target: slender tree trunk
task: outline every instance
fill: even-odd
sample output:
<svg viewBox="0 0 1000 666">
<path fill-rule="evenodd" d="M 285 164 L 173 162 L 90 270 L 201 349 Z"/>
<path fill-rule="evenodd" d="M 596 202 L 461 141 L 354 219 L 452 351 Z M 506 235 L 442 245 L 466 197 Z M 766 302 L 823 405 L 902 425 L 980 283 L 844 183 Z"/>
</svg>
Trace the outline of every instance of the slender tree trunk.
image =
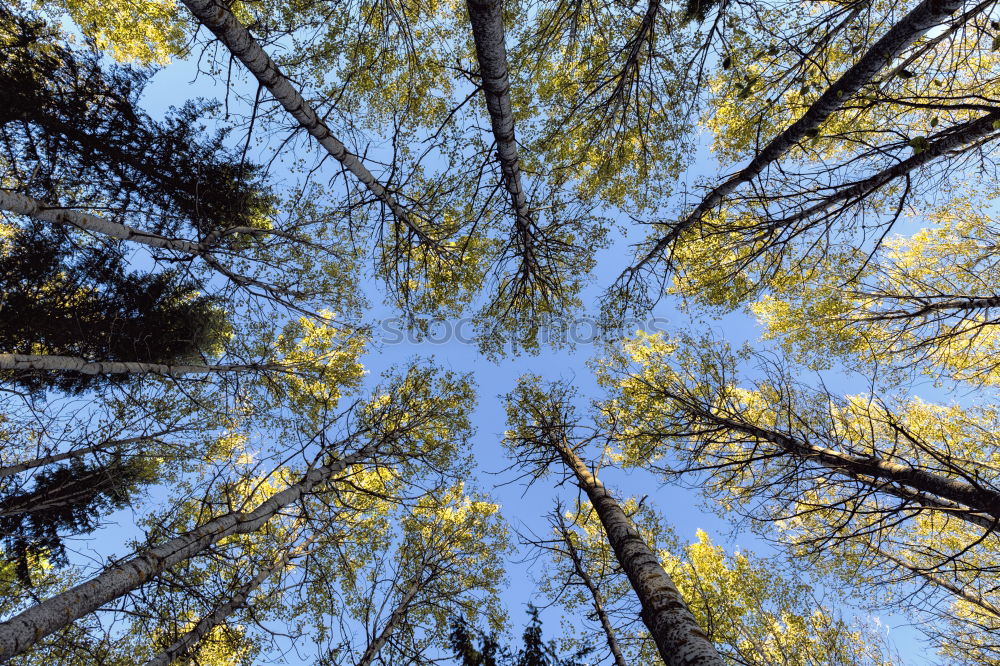
<svg viewBox="0 0 1000 666">
<path fill-rule="evenodd" d="M 902 568 L 915 575 L 923 578 L 932 584 L 940 587 L 1000 620 L 1000 608 L 977 595 L 970 592 L 966 589 L 955 584 L 923 567 L 916 567 L 889 553 L 876 547 L 878 554 Z"/>
<path fill-rule="evenodd" d="M 662 567 L 656 555 L 644 541 L 636 527 L 610 493 L 571 448 L 566 440 L 559 434 L 551 433 L 549 437 L 550 444 L 559 454 L 566 466 L 572 471 L 580 488 L 586 493 L 600 520 L 618 561 L 629 580 L 641 603 L 643 620 L 655 642 L 661 657 L 667 666 L 722 666 L 723 662 L 716 649 L 699 626 L 670 577 Z"/>
<path fill-rule="evenodd" d="M 62 225 L 70 226 L 117 239 L 140 243 L 151 247 L 172 250 L 184 253 L 198 255 L 208 250 L 204 244 L 178 239 L 174 239 L 146 232 L 124 225 L 108 221 L 101 217 L 80 211 L 50 206 L 39 200 L 8 190 L 0 190 L 0 209 L 31 217 L 35 219 Z"/>
<path fill-rule="evenodd" d="M 45 456 L 7 466 L 0 467 L 0 478 L 10 477 L 27 470 L 74 458 L 78 458 L 87 454 L 102 451 L 110 448 L 149 441 L 176 431 L 174 430 L 168 430 L 148 435 L 128 438 L 117 440 L 109 440 L 93 445 L 62 453 Z"/>
<path fill-rule="evenodd" d="M 806 111 L 803 115 L 760 150 L 748 165 L 709 192 L 693 210 L 680 221 L 670 226 L 669 232 L 658 240 L 645 256 L 627 272 L 634 272 L 658 258 L 686 230 L 699 222 L 704 215 L 742 184 L 749 182 L 815 130 L 846 101 L 871 82 L 878 73 L 889 65 L 907 48 L 923 35 L 944 21 L 964 4 L 964 0 L 924 0 L 897 23 L 832 84 Z"/>
<path fill-rule="evenodd" d="M 144 549 L 128 559 L 109 567 L 93 578 L 34 606 L 0 624 L 0 662 L 21 653 L 38 641 L 142 585 L 169 568 L 198 554 L 227 536 L 256 532 L 283 508 L 297 501 L 313 489 L 349 466 L 372 456 L 378 449 L 378 443 L 371 443 L 355 453 L 335 462 L 309 471 L 300 481 L 277 493 L 249 512 L 232 512 L 216 518 L 193 530 L 157 546 Z"/>
<path fill-rule="evenodd" d="M 946 130 L 940 139 L 930 142 L 928 147 L 906 159 L 867 178 L 838 189 L 832 194 L 821 201 L 791 216 L 768 222 L 768 226 L 777 229 L 799 222 L 819 213 L 825 212 L 838 203 L 862 199 L 892 181 L 905 175 L 945 154 L 976 143 L 997 133 L 996 123 L 1000 122 L 1000 112 L 992 112 L 977 119 Z"/>
<path fill-rule="evenodd" d="M 175 377 L 192 374 L 208 374 L 233 372 L 288 370 L 288 366 L 276 364 L 193 365 L 181 364 L 166 364 L 120 361 L 91 361 L 78 357 L 48 355 L 0 354 L 0 370 L 29 371 L 59 371 L 78 372 L 86 375 L 109 374 L 157 374 Z"/>
<path fill-rule="evenodd" d="M 355 666 L 370 666 L 397 627 L 404 619 L 411 603 L 421 587 L 420 580 L 415 580 L 409 587 L 400 601 L 393 610 L 389 618 L 377 635 L 368 646 Z"/>
<path fill-rule="evenodd" d="M 84 212 L 50 206 L 43 202 L 9 190 L 0 190 L 0 209 L 31 217 L 38 220 L 73 227 L 112 238 L 143 244 L 150 247 L 168 250 L 199 257 L 212 268 L 242 287 L 259 287 L 276 296 L 288 295 L 299 296 L 297 292 L 279 288 L 236 273 L 222 265 L 211 253 L 220 237 L 236 234 L 254 234 L 269 233 L 287 238 L 291 236 L 272 230 L 263 230 L 251 227 L 233 227 L 210 233 L 204 242 L 195 242 L 182 239 L 170 238 L 106 220 L 98 216 Z"/>
<path fill-rule="evenodd" d="M 607 644 L 615 662 L 616 666 L 628 666 L 623 656 L 613 627 L 605 609 L 603 599 L 598 587 L 587 572 L 560 513 L 556 511 L 558 525 L 562 539 L 565 544 L 576 574 L 590 593 L 595 611 L 605 634 Z"/>
<path fill-rule="evenodd" d="M 875 456 L 856 456 L 846 454 L 800 440 L 781 432 L 763 428 L 719 415 L 684 400 L 675 395 L 664 394 L 676 400 L 693 415 L 715 426 L 729 429 L 772 444 L 782 451 L 795 457 L 814 462 L 834 471 L 839 471 L 855 477 L 861 476 L 908 486 L 935 499 L 951 502 L 992 517 L 991 525 L 996 526 L 1000 520 L 1000 492 L 910 466 L 891 462 Z M 873 489 L 892 494 L 892 489 L 884 488 L 871 484 Z M 914 499 L 910 492 L 900 496 L 909 499 Z"/>
<path fill-rule="evenodd" d="M 245 605 L 249 597 L 264 581 L 277 572 L 289 562 L 302 554 L 304 547 L 299 547 L 282 553 L 272 565 L 263 569 L 252 579 L 238 589 L 231 598 L 216 607 L 213 612 L 201 619 L 193 628 L 147 662 L 145 666 L 167 666 L 174 661 L 191 653 L 201 639 L 217 627 L 224 625 L 228 617 L 234 612 Z"/>
<path fill-rule="evenodd" d="M 510 196 L 516 223 L 515 230 L 520 252 L 529 252 L 534 240 L 535 225 L 531 218 L 521 177 L 510 94 L 510 86 L 502 11 L 501 0 L 467 0 L 467 7 L 474 38 L 484 94 L 494 137 L 504 185 Z"/>
<path fill-rule="evenodd" d="M 356 155 L 347 150 L 344 144 L 332 134 L 331 130 L 245 28 L 231 12 L 217 0 L 183 0 L 185 4 L 201 24 L 208 28 L 231 53 L 244 64 L 247 68 L 270 93 L 323 148 L 349 171 L 377 198 L 391 210 L 394 216 L 424 242 L 433 242 L 422 228 L 413 221 L 409 213 L 364 165 Z"/>
</svg>

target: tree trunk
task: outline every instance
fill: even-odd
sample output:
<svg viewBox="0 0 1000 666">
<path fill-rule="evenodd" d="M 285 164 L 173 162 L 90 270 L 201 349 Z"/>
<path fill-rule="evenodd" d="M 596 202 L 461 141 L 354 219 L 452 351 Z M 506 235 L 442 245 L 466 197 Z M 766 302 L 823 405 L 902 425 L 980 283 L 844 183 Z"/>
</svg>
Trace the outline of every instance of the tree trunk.
<svg viewBox="0 0 1000 666">
<path fill-rule="evenodd" d="M 231 598 L 215 608 L 212 613 L 202 618 L 193 628 L 147 662 L 145 666 L 167 666 L 175 660 L 183 657 L 190 653 L 201 639 L 217 627 L 223 625 L 228 617 L 235 611 L 244 606 L 250 594 L 260 586 L 264 581 L 283 567 L 291 560 L 301 555 L 304 547 L 299 547 L 290 551 L 283 552 L 276 562 L 260 571 L 256 576 L 238 589 Z"/>
<path fill-rule="evenodd" d="M 698 406 L 679 400 L 692 415 L 718 427 L 726 428 L 772 444 L 784 452 L 801 459 L 815 462 L 833 471 L 848 474 L 853 478 L 864 477 L 893 482 L 926 494 L 933 500 L 943 500 L 945 505 L 955 503 L 993 518 L 989 523 L 994 527 L 1000 524 L 1000 492 L 975 485 L 966 481 L 946 477 L 912 466 L 895 463 L 873 456 L 854 456 L 799 440 L 784 433 L 759 427 L 719 415 Z M 871 484 L 873 490 L 894 494 L 891 489 Z M 899 497 L 913 499 L 914 495 L 905 491 Z M 678 399 L 677 395 L 666 395 Z"/>
<path fill-rule="evenodd" d="M 27 470 L 73 458 L 77 458 L 87 454 L 101 451 L 114 447 L 149 441 L 161 436 L 175 432 L 171 430 L 167 430 L 155 434 L 134 437 L 117 440 L 109 440 L 90 446 L 62 453 L 49 455 L 11 465 L 0 467 L 0 478 L 10 477 Z"/>
<path fill-rule="evenodd" d="M 510 87 L 501 4 L 500 0 L 467 0 L 467 7 L 474 38 L 484 94 L 494 136 L 504 184 L 509 194 L 515 214 L 517 235 L 523 247 L 529 247 L 532 239 L 533 227 L 521 178 L 510 95 Z"/>
<path fill-rule="evenodd" d="M 568 529 L 565 525 L 561 514 L 556 513 L 561 535 L 573 564 L 575 573 L 581 580 L 590 593 L 595 611 L 605 634 L 607 644 L 615 662 L 616 666 L 628 666 L 623 656 L 610 620 L 604 608 L 603 599 L 599 589 L 585 569 L 578 552 L 571 539 Z"/>
<path fill-rule="evenodd" d="M 117 239 L 141 243 L 151 247 L 178 251 L 183 253 L 199 255 L 209 249 L 203 244 L 185 240 L 168 238 L 157 234 L 148 233 L 125 225 L 114 223 L 92 214 L 74 210 L 50 206 L 39 200 L 8 190 L 0 190 L 0 209 L 31 217 L 38 220 L 69 226 Z"/>
<path fill-rule="evenodd" d="M 550 443 L 574 475 L 578 485 L 587 495 L 600 520 L 617 559 L 639 599 L 643 610 L 641 616 L 656 644 L 661 657 L 667 666 L 722 666 L 723 662 L 716 649 L 699 626 L 670 577 L 662 567 L 656 555 L 644 541 L 634 523 L 630 520 L 610 493 L 569 446 L 561 435 L 550 434 Z"/>
<path fill-rule="evenodd" d="M 942 134 L 942 138 L 930 142 L 927 148 L 869 177 L 841 188 L 819 202 L 791 216 L 768 222 L 767 226 L 776 230 L 806 219 L 818 213 L 824 212 L 836 204 L 854 199 L 860 200 L 892 181 L 905 175 L 943 155 L 976 143 L 997 133 L 996 123 L 1000 122 L 1000 112 L 992 112 L 977 119 L 946 130 Z"/>
<path fill-rule="evenodd" d="M 174 377 L 192 374 L 207 374 L 233 372 L 288 370 L 287 366 L 272 364 L 197 365 L 175 364 L 166 364 L 120 361 L 91 361 L 78 357 L 48 355 L 0 354 L 0 370 L 29 371 L 59 371 L 78 372 L 86 375 L 109 374 L 157 374 Z"/>
<path fill-rule="evenodd" d="M 124 561 L 109 567 L 93 578 L 34 606 L 0 624 L 0 661 L 21 653 L 38 641 L 142 585 L 169 568 L 198 554 L 227 536 L 250 533 L 259 529 L 283 508 L 297 501 L 314 488 L 349 466 L 369 457 L 377 451 L 378 443 L 371 443 L 360 450 L 338 461 L 310 471 L 298 482 L 277 493 L 248 513 L 235 511 L 216 518 L 193 530 L 157 546 L 145 549 Z"/>
<path fill-rule="evenodd" d="M 355 666 L 369 666 L 387 642 L 395 629 L 404 618 L 413 599 L 421 588 L 420 580 L 415 580 L 409 587 L 403 597 L 393 610 L 389 618 L 379 633 L 367 647 Z"/>
<path fill-rule="evenodd" d="M 890 64 L 907 48 L 923 35 L 946 19 L 964 4 L 964 0 L 924 0 L 897 23 L 828 88 L 806 111 L 803 115 L 760 150 L 748 165 L 709 192 L 693 210 L 680 221 L 672 225 L 668 233 L 657 241 L 653 247 L 630 271 L 634 272 L 656 259 L 686 230 L 700 221 L 704 214 L 719 204 L 740 185 L 749 182 L 817 128 L 847 100 L 873 80 L 876 75 Z"/>
<path fill-rule="evenodd" d="M 413 221 L 407 211 L 361 162 L 358 156 L 348 151 L 342 142 L 334 136 L 329 128 L 260 46 L 233 14 L 217 0 L 183 0 L 185 4 L 201 24 L 208 28 L 236 58 L 242 62 L 257 79 L 272 95 L 323 148 L 349 171 L 377 198 L 391 210 L 394 216 L 424 242 L 433 242 L 422 228 Z"/>
</svg>

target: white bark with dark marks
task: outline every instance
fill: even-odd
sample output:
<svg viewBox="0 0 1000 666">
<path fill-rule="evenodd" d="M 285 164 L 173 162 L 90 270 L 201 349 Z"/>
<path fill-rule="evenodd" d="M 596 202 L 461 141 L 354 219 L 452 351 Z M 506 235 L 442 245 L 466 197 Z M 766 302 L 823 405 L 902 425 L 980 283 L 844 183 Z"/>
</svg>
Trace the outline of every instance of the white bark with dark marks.
<svg viewBox="0 0 1000 666">
<path fill-rule="evenodd" d="M 423 229 L 415 223 L 410 214 L 364 165 L 356 154 L 350 152 L 331 130 L 246 29 L 228 9 L 216 0 L 183 0 L 185 4 L 201 24 L 208 28 L 231 53 L 246 66 L 255 77 L 310 135 L 314 137 L 327 152 L 350 172 L 379 200 L 388 207 L 396 218 L 422 241 L 431 241 Z"/>
<path fill-rule="evenodd" d="M 558 434 L 550 437 L 551 444 L 574 475 L 578 486 L 586 493 L 602 524 L 610 545 L 642 605 L 642 619 L 650 633 L 666 666 L 723 666 L 722 658 L 697 622 L 669 575 L 663 568 L 657 556 L 644 540 L 636 527 L 602 483 Z"/>
<path fill-rule="evenodd" d="M 309 471 L 301 480 L 267 499 L 250 512 L 232 512 L 216 518 L 193 530 L 157 546 L 148 548 L 119 563 L 110 566 L 97 576 L 62 593 L 43 601 L 0 624 L 0 661 L 6 660 L 24 651 L 40 640 L 142 585 L 168 569 L 200 553 L 227 536 L 251 533 L 261 528 L 282 509 L 292 504 L 345 468 L 370 457 L 377 451 L 377 443 L 372 443 L 355 453 L 335 462 Z"/>
<path fill-rule="evenodd" d="M 516 220 L 516 232 L 524 251 L 531 246 L 534 227 L 522 182 L 515 132 L 515 126 L 510 95 L 510 84 L 501 4 L 500 0 L 467 0 L 467 8 L 472 27 L 484 95 L 494 137 L 504 185 L 510 197 Z"/>
</svg>

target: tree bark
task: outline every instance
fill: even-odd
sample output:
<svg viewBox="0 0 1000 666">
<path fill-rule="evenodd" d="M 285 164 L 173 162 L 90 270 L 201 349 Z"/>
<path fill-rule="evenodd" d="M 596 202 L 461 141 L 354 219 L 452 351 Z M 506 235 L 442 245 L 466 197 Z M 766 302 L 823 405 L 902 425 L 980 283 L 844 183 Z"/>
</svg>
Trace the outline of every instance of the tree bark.
<svg viewBox="0 0 1000 666">
<path fill-rule="evenodd" d="M 394 216 L 424 242 L 432 242 L 423 229 L 413 221 L 408 212 L 374 176 L 364 165 L 356 155 L 347 150 L 344 144 L 334 136 L 330 129 L 245 28 L 231 12 L 217 0 L 183 0 L 185 4 L 201 24 L 208 28 L 219 40 L 257 79 L 309 134 L 315 138 L 326 151 L 356 177 L 371 193 L 390 209 Z"/>
<path fill-rule="evenodd" d="M 510 96 L 510 86 L 502 11 L 501 0 L 467 0 L 467 7 L 473 33 L 484 94 L 494 137 L 504 185 L 508 192 L 515 215 L 515 229 L 521 252 L 528 252 L 533 245 L 535 225 L 531 217 L 522 183 L 515 133 L 515 127 Z"/>
<path fill-rule="evenodd" d="M 288 367 L 274 364 L 195 365 L 191 364 L 167 364 L 121 361 L 91 361 L 78 357 L 48 355 L 0 354 L 0 370 L 29 371 L 61 371 L 78 372 L 86 375 L 109 374 L 157 374 L 174 377 L 192 374 L 206 374 L 232 372 L 263 371 L 288 369 Z"/>
<path fill-rule="evenodd" d="M 683 408 L 699 419 L 703 419 L 714 426 L 729 429 L 772 444 L 782 451 L 798 458 L 815 462 L 833 471 L 887 481 L 910 487 L 935 499 L 943 500 L 945 505 L 954 503 L 992 517 L 991 525 L 1000 526 L 1000 492 L 978 486 L 968 482 L 946 477 L 915 467 L 891 462 L 875 456 L 855 456 L 819 446 L 778 431 L 762 428 L 714 413 L 673 394 L 665 393 L 667 397 L 677 400 Z M 892 488 L 879 488 L 872 485 L 873 489 L 892 494 Z M 914 499 L 913 493 L 905 493 L 900 496 L 906 499 Z"/>
<path fill-rule="evenodd" d="M 184 253 L 199 255 L 209 250 L 205 244 L 185 240 L 169 238 L 156 234 L 146 232 L 124 225 L 108 221 L 96 215 L 74 210 L 49 206 L 43 202 L 10 190 L 0 190 L 0 208 L 39 220 L 73 227 L 107 236 L 112 238 L 145 244 L 151 247 L 172 250 Z"/>
<path fill-rule="evenodd" d="M 169 568 L 198 554 L 227 536 L 250 533 L 259 529 L 283 508 L 295 502 L 316 487 L 347 467 L 365 459 L 377 452 L 378 443 L 371 443 L 341 460 L 312 470 L 305 474 L 300 481 L 277 493 L 247 513 L 235 511 L 216 518 L 193 530 L 157 546 L 144 549 L 126 560 L 111 566 L 93 578 L 34 606 L 0 624 L 0 662 L 19 654 L 41 639 L 67 626 L 76 620 L 142 585 Z"/>
<path fill-rule="evenodd" d="M 561 514 L 557 512 L 558 526 L 563 540 L 565 544 L 576 574 L 590 593 L 595 611 L 605 634 L 607 644 L 616 666 L 628 666 L 623 656 L 613 627 L 605 609 L 603 599 L 599 589 L 585 569 L 583 563 L 566 527 Z"/>
<path fill-rule="evenodd" d="M 213 612 L 201 619 L 193 628 L 147 662 L 145 666 L 167 666 L 175 660 L 183 657 L 190 653 L 201 639 L 217 627 L 222 626 L 232 613 L 245 605 L 249 595 L 259 587 L 266 580 L 293 559 L 301 555 L 303 548 L 299 548 L 283 552 L 271 566 L 263 569 L 252 579 L 238 589 L 231 598 L 216 607 Z"/>
<path fill-rule="evenodd" d="M 769 227 L 778 228 L 785 227 L 827 210 L 838 203 L 854 199 L 861 199 L 895 179 L 903 176 L 929 163 L 943 154 L 963 148 L 989 137 L 998 132 L 995 123 L 1000 122 L 1000 112 L 992 112 L 973 121 L 968 122 L 943 132 L 940 139 L 930 142 L 928 147 L 904 160 L 869 177 L 838 189 L 831 195 L 821 201 L 791 216 L 768 222 Z"/>
<path fill-rule="evenodd" d="M 656 259 L 686 230 L 700 221 L 704 214 L 719 204 L 739 186 L 750 181 L 816 129 L 848 99 L 856 93 L 920 37 L 946 19 L 964 4 L 964 0 L 924 0 L 897 23 L 829 87 L 806 111 L 800 118 L 765 145 L 745 167 L 710 191 L 688 215 L 670 227 L 669 232 L 658 240 L 645 256 L 627 272 L 635 272 Z"/>
<path fill-rule="evenodd" d="M 644 541 L 638 530 L 609 492 L 560 435 L 550 433 L 549 442 L 573 474 L 579 487 L 586 493 L 600 520 L 617 559 L 639 599 L 643 610 L 641 616 L 656 644 L 661 657 L 667 666 L 720 666 L 724 663 L 713 645 L 699 626 L 670 577 L 662 567 L 656 555 Z"/>
<path fill-rule="evenodd" d="M 404 618 L 410 605 L 421 587 L 419 580 L 415 580 L 408 588 L 403 597 L 393 610 L 389 618 L 379 633 L 368 646 L 355 666 L 370 666 L 380 651 L 388 641 L 395 629 Z"/>
</svg>

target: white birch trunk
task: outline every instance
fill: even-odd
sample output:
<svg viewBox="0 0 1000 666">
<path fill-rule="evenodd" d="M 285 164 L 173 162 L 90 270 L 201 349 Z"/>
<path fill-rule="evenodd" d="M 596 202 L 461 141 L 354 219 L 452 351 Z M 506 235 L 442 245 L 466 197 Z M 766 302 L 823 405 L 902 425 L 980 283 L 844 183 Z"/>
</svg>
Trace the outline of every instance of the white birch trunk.
<svg viewBox="0 0 1000 666">
<path fill-rule="evenodd" d="M 236 273 L 225 267 L 211 252 L 220 237 L 236 234 L 271 234 L 304 242 L 280 231 L 259 229 L 251 227 L 233 227 L 209 234 L 206 241 L 200 242 L 171 238 L 139 230 L 129 226 L 112 222 L 98 216 L 84 212 L 50 206 L 43 202 L 12 191 L 0 190 L 0 209 L 31 217 L 38 220 L 73 227 L 112 238 L 199 257 L 213 269 L 225 276 L 241 287 L 258 287 L 276 296 L 300 296 L 297 292 L 279 288 Z"/>
<path fill-rule="evenodd" d="M 389 618 L 377 635 L 368 646 L 355 666 L 370 666 L 373 661 L 387 642 L 395 629 L 404 618 L 414 598 L 421 588 L 419 581 L 414 581 L 409 587 L 403 597 L 393 610 Z"/>
<path fill-rule="evenodd" d="M 962 480 L 942 476 L 914 466 L 896 463 L 873 456 L 855 456 L 817 445 L 774 430 L 762 428 L 714 413 L 681 400 L 676 395 L 664 394 L 678 401 L 696 417 L 716 426 L 724 427 L 772 444 L 787 454 L 816 463 L 833 471 L 848 474 L 853 478 L 868 477 L 881 481 L 869 484 L 872 490 L 920 501 L 920 496 L 905 491 L 906 487 L 912 488 L 953 511 L 962 507 L 993 517 L 986 522 L 994 527 L 1000 525 L 1000 492 Z M 885 480 L 905 487 L 898 493 L 885 484 Z"/>
<path fill-rule="evenodd" d="M 231 598 L 216 607 L 213 612 L 201 619 L 193 628 L 147 662 L 145 666 L 167 666 L 174 661 L 187 655 L 193 651 L 201 639 L 217 627 L 224 625 L 228 617 L 234 612 L 245 605 L 250 595 L 271 576 L 277 572 L 289 562 L 302 554 L 304 547 L 300 547 L 282 553 L 272 565 L 263 569 L 252 579 L 238 589 Z"/>
<path fill-rule="evenodd" d="M 576 574 L 590 593 L 594 608 L 605 635 L 606 642 L 616 666 L 629 666 L 626 662 L 621 651 L 613 626 L 605 609 L 603 597 L 597 585 L 587 572 L 561 515 L 557 513 L 559 529 L 571 560 Z"/>
<path fill-rule="evenodd" d="M 117 239 L 139 243 L 155 248 L 171 250 L 188 254 L 200 255 L 208 251 L 208 245 L 187 240 L 168 238 L 163 236 L 142 231 L 125 225 L 112 222 L 98 216 L 80 211 L 49 206 L 43 202 L 21 194 L 7 190 L 0 190 L 0 209 L 31 217 L 38 220 L 73 227 Z"/>
<path fill-rule="evenodd" d="M 533 226 L 521 178 L 510 95 L 510 87 L 501 4 L 500 0 L 467 0 L 467 7 L 472 27 L 484 94 L 494 136 L 504 184 L 510 196 L 516 219 L 518 237 L 524 246 L 530 245 Z"/>
<path fill-rule="evenodd" d="M 430 242 L 430 238 L 411 218 L 408 212 L 374 176 L 364 165 L 356 155 L 347 150 L 344 144 L 332 134 L 331 130 L 245 28 L 228 9 L 216 0 L 183 0 L 185 4 L 201 24 L 208 28 L 231 53 L 244 64 L 247 68 L 270 93 L 323 148 L 349 171 L 377 198 L 391 210 L 394 216 L 423 241 Z"/>
<path fill-rule="evenodd" d="M 940 139 L 930 142 L 927 148 L 894 165 L 883 170 L 869 177 L 841 188 L 821 201 L 791 216 L 769 222 L 768 225 L 777 228 L 785 227 L 826 211 L 840 203 L 861 199 L 892 181 L 905 175 L 943 155 L 978 143 L 998 133 L 995 124 L 1000 122 L 1000 112 L 992 112 L 977 119 L 947 130 Z"/>
<path fill-rule="evenodd" d="M 626 273 L 633 273 L 655 260 L 687 229 L 700 221 L 704 214 L 719 204 L 740 185 L 749 182 L 815 130 L 846 101 L 872 81 L 878 73 L 890 65 L 902 52 L 930 30 L 939 25 L 966 3 L 962 0 L 924 0 L 897 23 L 832 84 L 825 91 L 806 111 L 803 115 L 760 150 L 748 165 L 709 192 L 689 214 L 670 227 L 670 231 L 658 240 L 649 252 Z"/>
<path fill-rule="evenodd" d="M 373 455 L 379 449 L 375 442 L 343 459 L 308 472 L 300 481 L 277 493 L 249 512 L 232 512 L 214 519 L 195 529 L 157 546 L 144 549 L 126 560 L 110 566 L 93 578 L 34 606 L 0 624 L 0 662 L 19 654 L 41 639 L 65 627 L 109 602 L 137 588 L 171 567 L 200 553 L 213 544 L 230 535 L 251 533 L 259 529 L 283 508 L 297 501 L 313 489 L 347 467 Z"/>
<path fill-rule="evenodd" d="M 641 616 L 651 635 L 666 666 L 723 666 L 724 662 L 697 622 L 670 577 L 663 568 L 657 556 L 645 542 L 636 527 L 610 493 L 559 435 L 551 435 L 550 443 L 574 475 L 578 485 L 587 495 L 601 522 L 609 542 L 643 608 Z"/>
</svg>

